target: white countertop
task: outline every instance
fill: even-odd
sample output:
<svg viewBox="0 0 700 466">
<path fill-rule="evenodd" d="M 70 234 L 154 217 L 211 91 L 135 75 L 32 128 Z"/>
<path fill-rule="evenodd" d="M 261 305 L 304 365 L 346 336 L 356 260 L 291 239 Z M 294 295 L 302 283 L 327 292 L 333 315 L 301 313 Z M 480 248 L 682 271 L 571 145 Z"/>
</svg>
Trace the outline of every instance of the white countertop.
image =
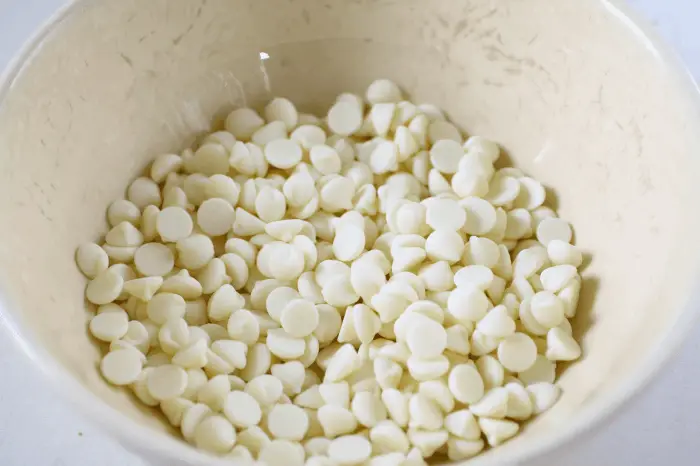
<svg viewBox="0 0 700 466">
<path fill-rule="evenodd" d="M 697 457 L 700 453 L 700 423 L 696 420 L 700 404 L 700 328 L 698 328 L 684 347 L 682 352 L 653 384 L 617 414 L 615 420 L 584 439 L 537 462 L 538 466 L 615 466 L 620 465 L 653 466 L 666 464 L 674 466 L 690 466 L 698 463 Z M 33 371 L 24 367 L 25 359 L 16 357 L 16 348 L 0 330 L 0 366 L 3 370 L 0 380 L 0 465 L 14 466 L 145 466 L 144 462 L 127 452 L 114 441 L 103 434 L 98 427 L 75 415 Z M 653 22 L 679 52 L 694 75 L 700 78 L 700 33 L 696 21 L 700 14 L 700 3 L 689 0 L 628 0 Z M 0 44 L 0 69 L 4 66 L 18 48 L 63 0 L 0 0 L 0 29 L 2 33 Z"/>
</svg>

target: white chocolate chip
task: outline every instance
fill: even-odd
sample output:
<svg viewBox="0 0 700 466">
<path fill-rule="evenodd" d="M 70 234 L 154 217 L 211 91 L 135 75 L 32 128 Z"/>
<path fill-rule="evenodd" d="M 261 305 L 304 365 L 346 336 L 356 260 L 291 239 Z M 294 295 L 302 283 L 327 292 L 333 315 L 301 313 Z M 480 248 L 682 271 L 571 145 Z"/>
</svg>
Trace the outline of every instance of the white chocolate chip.
<svg viewBox="0 0 700 466">
<path fill-rule="evenodd" d="M 106 269 L 96 275 L 94 279 L 89 282 L 86 291 L 86 296 L 89 301 L 94 304 L 100 305 L 109 303 L 117 299 L 122 291 L 124 283 L 124 278 L 112 269 Z"/>
<path fill-rule="evenodd" d="M 126 200 L 119 200 L 111 203 L 106 214 L 110 225 L 115 226 L 124 221 L 129 222 L 138 227 L 141 219 L 141 212 L 138 206 L 136 206 L 133 202 Z"/>
<path fill-rule="evenodd" d="M 297 124 L 299 116 L 295 106 L 292 102 L 285 98 L 278 97 L 271 100 L 265 108 L 264 113 L 265 118 L 269 121 L 278 120 L 283 121 L 288 131 L 291 131 Z"/>
<path fill-rule="evenodd" d="M 301 408 L 292 404 L 277 404 L 269 412 L 267 418 L 267 424 L 271 434 L 276 438 L 297 441 L 303 440 L 309 426 L 309 421 L 306 412 Z"/>
<path fill-rule="evenodd" d="M 454 367 L 450 372 L 448 379 L 448 384 L 449 388 L 456 400 L 466 404 L 474 403 L 483 397 L 484 392 L 484 383 L 481 376 L 475 367 L 467 364 L 461 364 Z"/>
<path fill-rule="evenodd" d="M 549 217 L 551 218 L 546 218 L 540 222 L 536 229 L 538 241 L 546 247 L 552 240 L 557 240 L 569 243 L 572 237 L 572 231 L 569 223 L 562 219 Z"/>
<path fill-rule="evenodd" d="M 254 426 L 258 424 L 262 417 L 262 412 L 258 401 L 251 395 L 242 391 L 231 391 L 226 397 L 223 408 L 224 413 L 229 421 L 237 428 L 245 428 Z"/>
<path fill-rule="evenodd" d="M 552 361 L 572 361 L 579 358 L 581 355 L 581 348 L 571 334 L 559 327 L 555 327 L 550 329 L 547 333 L 547 345 L 546 358 Z"/>
<path fill-rule="evenodd" d="M 100 366 L 101 372 L 106 379 L 111 383 L 115 385 L 127 385 L 136 381 L 142 370 L 143 366 L 143 355 L 134 349 L 121 349 L 108 353 L 102 360 Z"/>
<path fill-rule="evenodd" d="M 329 446 L 328 451 L 329 458 L 342 466 L 347 465 L 353 465 L 360 464 L 368 459 L 372 451 L 372 447 L 369 440 L 359 435 L 349 435 L 334 439 Z"/>
<path fill-rule="evenodd" d="M 194 436 L 195 445 L 199 448 L 216 453 L 224 453 L 230 451 L 236 440 L 236 434 L 235 430 L 229 421 L 222 416 L 218 415 L 206 417 L 195 429 Z"/>
<path fill-rule="evenodd" d="M 275 439 L 262 447 L 257 460 L 268 466 L 303 466 L 305 453 L 303 447 L 299 444 L 292 441 L 280 439 Z"/>
<path fill-rule="evenodd" d="M 519 425 L 515 422 L 506 420 L 485 418 L 479 418 L 479 425 L 485 436 L 490 446 L 497 446 L 514 436 L 519 431 Z"/>
<path fill-rule="evenodd" d="M 529 385 L 526 388 L 532 402 L 534 414 L 539 414 L 548 410 L 555 404 L 559 397 L 561 391 L 560 391 L 559 387 L 551 383 L 542 382 Z"/>
<path fill-rule="evenodd" d="M 182 395 L 186 389 L 187 383 L 187 374 L 184 369 L 178 366 L 166 364 L 155 368 L 149 375 L 147 381 L 148 392 L 157 400 L 162 400 L 174 398 Z"/>
<path fill-rule="evenodd" d="M 431 149 L 430 152 L 431 161 L 434 167 L 438 169 L 441 173 L 450 174 L 455 174 L 458 170 L 459 162 L 464 154 L 464 152 L 459 141 L 457 141 L 450 139 L 441 139 L 434 144 Z"/>
<path fill-rule="evenodd" d="M 296 141 L 288 139 L 276 139 L 269 142 L 265 145 L 264 155 L 269 164 L 277 168 L 286 169 L 291 168 L 300 162 L 302 157 L 302 150 L 300 146 Z"/>
<path fill-rule="evenodd" d="M 523 333 L 513 333 L 499 343 L 498 350 L 498 358 L 502 365 L 508 370 L 514 372 L 523 372 L 530 368 L 535 362 L 537 355 L 537 348 L 531 337 Z"/>
<path fill-rule="evenodd" d="M 446 230 L 457 231 L 464 226 L 466 219 L 466 211 L 454 200 L 445 198 L 441 199 L 435 198 L 426 203 L 426 223 L 434 230 Z"/>
</svg>

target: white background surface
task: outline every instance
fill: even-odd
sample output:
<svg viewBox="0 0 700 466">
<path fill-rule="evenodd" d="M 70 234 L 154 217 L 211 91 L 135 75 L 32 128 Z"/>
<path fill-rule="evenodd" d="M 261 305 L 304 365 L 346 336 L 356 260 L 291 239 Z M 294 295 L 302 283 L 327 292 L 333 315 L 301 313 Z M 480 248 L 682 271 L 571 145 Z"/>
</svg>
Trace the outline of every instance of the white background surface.
<svg viewBox="0 0 700 466">
<path fill-rule="evenodd" d="M 619 465 L 652 466 L 660 465 L 687 466 L 700 464 L 700 424 L 697 420 L 700 407 L 700 329 L 696 329 L 681 353 L 658 379 L 609 423 L 593 434 L 537 462 L 537 466 L 615 466 Z M 76 416 L 33 371 L 24 367 L 26 359 L 17 356 L 16 348 L 0 330 L 0 461 L 1 466 L 145 466 L 144 462 L 123 450 L 118 444 L 101 433 L 99 428 Z M 700 78 L 700 31 L 696 22 L 700 15 L 700 3 L 693 0 L 629 0 L 642 14 L 651 20 L 665 38 L 675 46 L 695 76 Z M 59 0 L 0 0 L 0 70 L 28 37 L 63 1 Z"/>
</svg>

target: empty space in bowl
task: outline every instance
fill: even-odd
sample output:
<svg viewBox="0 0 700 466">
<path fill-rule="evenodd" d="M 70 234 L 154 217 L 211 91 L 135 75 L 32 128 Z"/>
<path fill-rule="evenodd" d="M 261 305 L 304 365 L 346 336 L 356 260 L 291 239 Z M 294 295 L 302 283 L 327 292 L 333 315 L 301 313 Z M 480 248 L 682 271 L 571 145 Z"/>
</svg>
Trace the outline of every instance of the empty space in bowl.
<svg viewBox="0 0 700 466">
<path fill-rule="evenodd" d="M 96 370 L 101 352 L 85 331 L 88 314 L 83 295 L 85 280 L 74 266 L 73 253 L 79 244 L 99 238 L 106 232 L 105 209 L 111 201 L 124 197 L 129 182 L 160 152 L 179 152 L 201 134 L 216 128 L 231 109 L 244 105 L 259 107 L 275 95 L 287 97 L 305 111 L 323 115 L 338 92 L 361 92 L 374 78 L 392 78 L 417 102 L 430 102 L 442 108 L 466 133 L 487 136 L 503 145 L 512 163 L 549 187 L 549 204 L 574 225 L 576 243 L 593 259 L 583 273 L 583 293 L 573 332 L 582 343 L 584 358 L 564 370 L 559 381 L 564 394 L 554 409 L 532 421 L 522 435 L 485 456 L 520 455 L 564 431 L 573 419 L 625 383 L 634 371 L 652 360 L 690 295 L 698 256 L 696 198 L 698 119 L 694 105 L 653 49 L 598 1 L 505 0 L 497 3 L 477 0 L 319 2 L 315 1 L 211 0 L 199 2 L 158 0 L 147 2 L 87 1 L 76 4 L 54 27 L 4 92 L 0 113 L 0 185 L 2 288 L 7 313 L 29 345 L 44 348 L 51 357 L 43 364 L 56 364 L 106 403 L 136 421 L 162 430 L 166 425 L 120 390 L 107 385 Z"/>
</svg>

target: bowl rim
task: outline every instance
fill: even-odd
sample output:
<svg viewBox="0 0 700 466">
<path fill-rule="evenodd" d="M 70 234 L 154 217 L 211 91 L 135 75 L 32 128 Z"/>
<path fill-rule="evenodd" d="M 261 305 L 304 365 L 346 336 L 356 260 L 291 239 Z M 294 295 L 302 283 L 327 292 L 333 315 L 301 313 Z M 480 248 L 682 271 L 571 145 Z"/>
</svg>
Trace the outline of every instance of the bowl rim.
<svg viewBox="0 0 700 466">
<path fill-rule="evenodd" d="M 230 458 L 225 460 L 202 452 L 166 433 L 157 431 L 140 424 L 107 404 L 68 373 L 44 347 L 34 342 L 31 330 L 26 328 L 6 310 L 17 307 L 11 303 L 10 294 L 0 286 L 0 326 L 23 354 L 61 396 L 76 408 L 77 412 L 92 424 L 110 433 L 125 449 L 138 455 L 155 453 L 167 460 L 167 465 L 180 464 L 232 465 L 238 462 Z M 515 451 L 486 457 L 478 456 L 466 461 L 471 465 L 478 466 L 511 465 L 522 464 L 547 454 L 555 454 L 575 438 L 590 437 L 594 427 L 605 421 L 609 424 L 623 412 L 623 407 L 629 406 L 662 370 L 667 370 L 667 362 L 676 355 L 700 318 L 700 286 L 694 286 L 691 290 L 682 311 L 657 344 L 649 359 L 616 387 L 593 400 L 563 428 Z M 700 90 L 694 78 L 677 53 L 659 35 L 652 25 L 623 0 L 591 0 L 599 3 L 639 40 L 661 65 L 674 74 L 680 91 L 686 93 L 688 100 L 700 115 Z M 16 80 L 50 34 L 77 9 L 85 4 L 97 0 L 68 0 L 44 21 L 27 39 L 0 75 L 0 109 Z M 700 284 L 700 271 L 696 271 L 693 283 Z"/>
</svg>

